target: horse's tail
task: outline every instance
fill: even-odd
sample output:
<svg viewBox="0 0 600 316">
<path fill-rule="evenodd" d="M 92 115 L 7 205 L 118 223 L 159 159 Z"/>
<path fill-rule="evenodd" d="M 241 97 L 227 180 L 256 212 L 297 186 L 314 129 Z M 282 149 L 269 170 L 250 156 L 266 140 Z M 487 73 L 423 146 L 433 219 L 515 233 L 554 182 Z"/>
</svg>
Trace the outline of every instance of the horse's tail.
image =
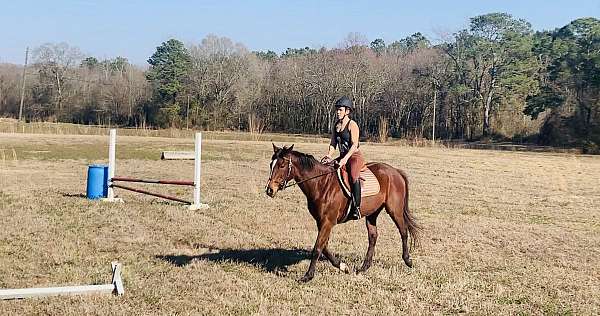
<svg viewBox="0 0 600 316">
<path fill-rule="evenodd" d="M 421 228 L 416 222 L 415 218 L 411 212 L 409 208 L 409 182 L 407 174 L 403 170 L 397 169 L 403 178 L 405 183 L 405 193 L 403 213 L 403 218 L 405 223 L 408 227 L 409 232 L 411 237 L 411 248 L 418 247 L 419 235 Z"/>
</svg>

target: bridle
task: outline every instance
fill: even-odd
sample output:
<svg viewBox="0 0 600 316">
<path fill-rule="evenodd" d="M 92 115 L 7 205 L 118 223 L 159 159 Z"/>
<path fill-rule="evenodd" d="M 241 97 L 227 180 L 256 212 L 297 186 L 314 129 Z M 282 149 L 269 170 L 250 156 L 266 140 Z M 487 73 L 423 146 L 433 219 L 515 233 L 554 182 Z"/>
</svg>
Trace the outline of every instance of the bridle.
<svg viewBox="0 0 600 316">
<path fill-rule="evenodd" d="M 291 159 L 287 158 L 281 158 L 288 161 L 288 173 L 286 177 L 285 176 L 284 181 L 279 184 L 279 190 L 283 190 L 288 187 L 287 183 L 291 180 L 290 176 L 291 176 L 292 167 L 293 167 Z"/>
<path fill-rule="evenodd" d="M 287 188 L 304 182 L 330 174 L 336 171 L 335 167 L 332 171 L 331 171 L 321 174 L 299 181 L 297 181 L 291 184 L 287 183 L 293 179 L 291 177 L 293 165 L 291 159 L 284 157 L 280 158 L 288 161 L 288 170 L 287 175 L 281 183 L 279 185 L 277 190 L 282 191 Z M 270 183 L 272 179 L 274 168 L 274 164 L 276 161 L 272 162 L 271 173 L 269 178 L 268 183 Z"/>
<path fill-rule="evenodd" d="M 288 170 L 287 175 L 284 179 L 278 186 L 278 190 L 282 190 L 286 188 L 287 187 L 287 183 L 291 180 L 290 176 L 291 176 L 292 167 L 293 167 L 291 159 L 283 157 L 280 158 L 288 161 Z M 276 163 L 279 158 L 277 158 L 271 162 L 271 171 L 267 185 L 271 182 L 273 175 Z"/>
</svg>

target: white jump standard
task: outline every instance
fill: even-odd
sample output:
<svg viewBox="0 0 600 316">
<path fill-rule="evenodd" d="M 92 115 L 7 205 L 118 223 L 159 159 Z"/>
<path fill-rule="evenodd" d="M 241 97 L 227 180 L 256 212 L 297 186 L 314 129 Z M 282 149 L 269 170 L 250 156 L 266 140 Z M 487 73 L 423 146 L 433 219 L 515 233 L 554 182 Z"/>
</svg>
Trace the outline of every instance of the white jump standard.
<svg viewBox="0 0 600 316">
<path fill-rule="evenodd" d="M 106 200 L 111 202 L 118 201 L 122 202 L 122 200 L 114 197 L 114 188 L 119 188 L 131 191 L 189 204 L 189 210 L 195 210 L 208 208 L 208 205 L 200 202 L 200 186 L 201 164 L 201 146 L 202 138 L 201 133 L 195 133 L 195 140 L 194 163 L 194 181 L 176 180 L 166 180 L 140 179 L 128 177 L 115 176 L 116 162 L 116 130 L 111 128 L 110 132 L 108 178 L 108 191 Z M 177 197 L 167 195 L 130 187 L 119 184 L 113 182 L 133 182 L 158 184 L 181 185 L 190 186 L 194 186 L 193 202 L 188 201 Z"/>
</svg>

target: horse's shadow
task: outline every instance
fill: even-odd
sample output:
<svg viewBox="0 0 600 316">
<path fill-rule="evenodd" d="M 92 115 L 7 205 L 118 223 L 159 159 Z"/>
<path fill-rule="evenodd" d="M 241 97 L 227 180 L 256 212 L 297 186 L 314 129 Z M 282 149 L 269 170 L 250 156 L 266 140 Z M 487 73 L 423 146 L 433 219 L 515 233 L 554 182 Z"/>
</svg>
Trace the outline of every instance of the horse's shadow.
<svg viewBox="0 0 600 316">
<path fill-rule="evenodd" d="M 166 261 L 176 266 L 180 267 L 188 265 L 194 260 L 205 260 L 218 263 L 229 262 L 250 264 L 254 266 L 265 270 L 269 272 L 278 272 L 287 271 L 287 267 L 298 263 L 303 260 L 310 258 L 310 252 L 302 249 L 288 249 L 274 248 L 272 249 L 221 249 L 216 252 L 211 252 L 194 256 L 182 255 L 158 255 L 156 258 Z"/>
</svg>

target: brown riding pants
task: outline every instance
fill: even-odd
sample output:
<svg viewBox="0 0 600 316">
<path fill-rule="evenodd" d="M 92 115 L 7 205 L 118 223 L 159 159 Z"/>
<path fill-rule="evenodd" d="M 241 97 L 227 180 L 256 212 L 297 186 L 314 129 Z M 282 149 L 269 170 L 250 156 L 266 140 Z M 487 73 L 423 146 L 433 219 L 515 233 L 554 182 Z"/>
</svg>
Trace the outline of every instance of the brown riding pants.
<svg viewBox="0 0 600 316">
<path fill-rule="evenodd" d="M 361 170 L 365 167 L 366 163 L 360 150 L 359 150 L 355 152 L 354 152 L 347 162 L 346 166 L 345 166 L 347 171 L 349 171 L 350 178 L 350 182 L 353 183 L 359 178 Z"/>
</svg>

